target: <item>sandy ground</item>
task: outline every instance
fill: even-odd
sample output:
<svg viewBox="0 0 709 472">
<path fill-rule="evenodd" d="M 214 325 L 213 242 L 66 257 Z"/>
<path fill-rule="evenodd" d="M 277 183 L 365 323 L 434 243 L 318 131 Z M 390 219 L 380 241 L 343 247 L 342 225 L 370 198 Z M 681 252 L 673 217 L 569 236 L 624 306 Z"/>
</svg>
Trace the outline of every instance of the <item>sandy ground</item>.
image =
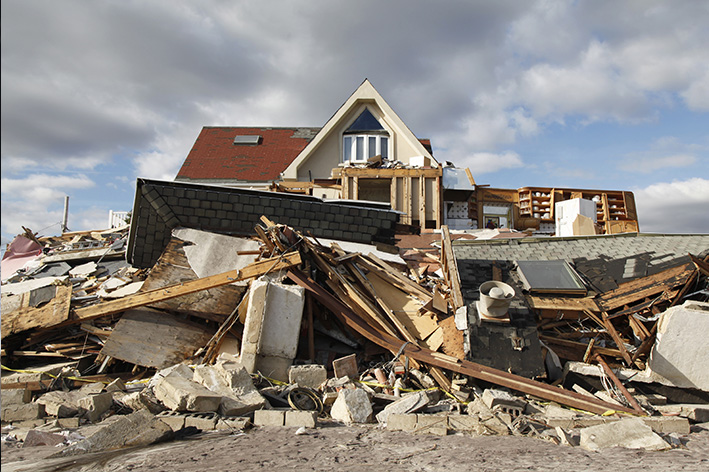
<svg viewBox="0 0 709 472">
<path fill-rule="evenodd" d="M 47 447 L 22 448 L 2 445 L 2 472 L 86 471 L 187 472 L 268 470 L 311 471 L 456 471 L 464 470 L 489 471 L 611 471 L 618 472 L 667 470 L 709 471 L 709 430 L 699 430 L 685 437 L 685 447 L 662 452 L 653 452 L 616 448 L 592 453 L 578 447 L 556 445 L 546 440 L 524 437 L 469 437 L 461 435 L 451 435 L 444 437 L 383 430 L 374 425 L 346 427 L 332 422 L 297 436 L 295 429 L 258 427 L 242 433 L 218 432 L 203 433 L 186 439 L 152 446 L 56 459 L 46 458 L 58 449 Z"/>
</svg>

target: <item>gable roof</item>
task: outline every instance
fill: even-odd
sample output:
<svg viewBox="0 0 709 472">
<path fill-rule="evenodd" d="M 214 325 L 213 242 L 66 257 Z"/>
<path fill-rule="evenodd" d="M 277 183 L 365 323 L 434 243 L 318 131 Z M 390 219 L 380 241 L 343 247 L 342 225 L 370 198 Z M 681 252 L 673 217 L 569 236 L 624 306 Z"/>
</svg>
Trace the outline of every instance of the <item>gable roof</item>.
<svg viewBox="0 0 709 472">
<path fill-rule="evenodd" d="M 422 155 L 429 158 L 433 164 L 437 162 L 430 151 L 430 141 L 427 146 L 417 138 L 377 91 L 368 79 L 365 79 L 357 89 L 326 123 L 317 134 L 283 172 L 283 179 L 296 179 L 298 169 L 328 136 L 339 128 L 350 115 L 351 111 L 363 105 L 372 103 L 376 104 L 386 118 L 387 122 L 397 133 L 398 139 L 406 141 L 410 146 Z"/>
<path fill-rule="evenodd" d="M 306 146 L 320 128 L 226 127 L 204 127 L 198 137 L 174 180 L 181 181 L 218 182 L 227 181 L 252 182 L 270 182 L 279 179 L 281 173 Z M 255 136 L 262 136 L 257 144 L 234 144 L 235 136 Z"/>
</svg>

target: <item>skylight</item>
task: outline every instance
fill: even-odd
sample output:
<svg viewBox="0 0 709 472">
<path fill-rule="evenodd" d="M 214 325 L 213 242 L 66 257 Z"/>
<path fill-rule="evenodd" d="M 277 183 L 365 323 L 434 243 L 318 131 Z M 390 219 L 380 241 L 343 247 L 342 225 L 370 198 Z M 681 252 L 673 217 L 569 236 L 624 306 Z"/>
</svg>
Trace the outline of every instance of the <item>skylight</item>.
<svg viewBox="0 0 709 472">
<path fill-rule="evenodd" d="M 255 145 L 259 144 L 261 137 L 260 135 L 237 135 L 234 139 L 233 144 L 238 145 Z"/>
<path fill-rule="evenodd" d="M 569 264 L 562 260 L 553 260 L 551 261 L 516 261 L 518 273 L 524 285 L 525 289 L 531 292 L 544 293 L 558 293 L 586 295 L 587 291 L 580 277 Z"/>
</svg>

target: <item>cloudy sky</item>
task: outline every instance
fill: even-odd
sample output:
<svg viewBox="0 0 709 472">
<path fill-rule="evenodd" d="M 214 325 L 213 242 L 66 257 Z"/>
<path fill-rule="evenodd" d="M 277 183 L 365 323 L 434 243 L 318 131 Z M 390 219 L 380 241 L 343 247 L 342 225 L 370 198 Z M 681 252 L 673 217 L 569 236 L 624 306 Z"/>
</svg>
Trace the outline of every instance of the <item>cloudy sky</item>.
<svg viewBox="0 0 709 472">
<path fill-rule="evenodd" d="M 542 186 L 635 191 L 642 232 L 709 232 L 709 3 L 698 1 L 366 1 L 311 0 L 307 1 L 3 0 L 1 5 L 2 89 L 2 247 L 25 226 L 43 235 L 59 234 L 65 194 L 70 196 L 69 230 L 105 229 L 109 210 L 131 210 L 136 177 L 172 180 L 203 126 L 322 126 L 366 77 L 419 138 L 431 138 L 437 159 L 470 168 L 478 184 L 507 188 Z"/>
</svg>

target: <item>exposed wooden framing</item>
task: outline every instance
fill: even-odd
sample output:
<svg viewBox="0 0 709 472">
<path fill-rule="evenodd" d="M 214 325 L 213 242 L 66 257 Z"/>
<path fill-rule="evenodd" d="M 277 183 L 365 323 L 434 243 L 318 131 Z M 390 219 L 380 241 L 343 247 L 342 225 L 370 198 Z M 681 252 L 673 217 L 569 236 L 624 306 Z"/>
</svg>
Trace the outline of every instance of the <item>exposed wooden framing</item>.
<svg viewBox="0 0 709 472">
<path fill-rule="evenodd" d="M 555 336 L 539 335 L 539 339 L 546 344 L 563 346 L 564 347 L 572 349 L 584 354 L 588 349 L 588 345 L 584 343 L 576 341 L 564 339 Z M 594 344 L 592 347 L 593 352 L 595 353 L 618 358 L 622 357 L 620 350 L 611 348 L 606 348 L 598 346 Z"/>
<path fill-rule="evenodd" d="M 417 177 L 424 177 L 429 178 L 442 176 L 442 168 L 423 169 L 413 168 L 409 169 L 395 168 L 368 168 L 344 167 L 333 170 L 333 176 L 357 176 L 364 178 L 370 178 Z"/>
<path fill-rule="evenodd" d="M 398 197 L 398 177 L 394 177 L 391 179 L 390 190 L 390 203 L 392 210 L 398 210 L 399 206 Z"/>
<path fill-rule="evenodd" d="M 352 179 L 352 199 L 354 200 L 358 200 L 359 198 L 359 177 L 357 176 L 353 176 Z"/>
<path fill-rule="evenodd" d="M 442 223 L 442 201 L 441 178 L 436 177 L 433 182 L 433 205 L 434 217 L 436 228 L 440 228 Z M 466 170 L 474 186 L 474 180 L 472 180 L 472 175 L 470 175 L 470 171 L 466 167 Z"/>
<path fill-rule="evenodd" d="M 432 299 L 432 294 L 427 291 L 423 288 L 398 271 L 393 268 L 387 263 L 371 252 L 367 257 L 368 258 L 379 266 L 378 271 L 395 285 L 407 292 L 413 292 L 412 294 L 421 300 L 424 305 Z M 360 258 L 360 260 L 366 261 L 366 258 Z M 370 264 L 369 269 L 373 268 Z"/>
<path fill-rule="evenodd" d="M 110 315 L 134 308 L 170 299 L 175 297 L 208 289 L 259 276 L 269 272 L 283 270 L 299 265 L 302 261 L 299 252 L 292 252 L 280 256 L 255 262 L 240 270 L 234 270 L 211 276 L 142 293 L 138 293 L 122 298 L 75 310 L 73 319 L 62 324 L 72 324 Z"/>
<path fill-rule="evenodd" d="M 426 200 L 426 179 L 422 176 L 418 178 L 419 187 L 418 210 L 418 216 L 420 228 L 425 230 L 426 222 L 427 205 Z"/>
<path fill-rule="evenodd" d="M 451 361 L 435 355 L 429 350 L 376 331 L 337 299 L 298 270 L 289 270 L 289 278 L 312 293 L 322 304 L 328 307 L 347 326 L 378 345 L 394 352 L 400 351 L 409 357 L 435 368 L 445 369 L 545 399 L 586 411 L 598 414 L 603 414 L 609 411 L 624 411 L 630 413 L 635 411 L 625 407 L 613 405 L 606 402 L 577 393 L 563 390 L 556 387 L 499 370 L 468 361 L 461 360 Z"/>
<path fill-rule="evenodd" d="M 413 207 L 413 200 L 412 196 L 413 188 L 413 180 L 411 176 L 407 176 L 403 178 L 404 182 L 404 202 L 405 224 L 413 224 L 413 215 L 412 211 Z"/>
</svg>

